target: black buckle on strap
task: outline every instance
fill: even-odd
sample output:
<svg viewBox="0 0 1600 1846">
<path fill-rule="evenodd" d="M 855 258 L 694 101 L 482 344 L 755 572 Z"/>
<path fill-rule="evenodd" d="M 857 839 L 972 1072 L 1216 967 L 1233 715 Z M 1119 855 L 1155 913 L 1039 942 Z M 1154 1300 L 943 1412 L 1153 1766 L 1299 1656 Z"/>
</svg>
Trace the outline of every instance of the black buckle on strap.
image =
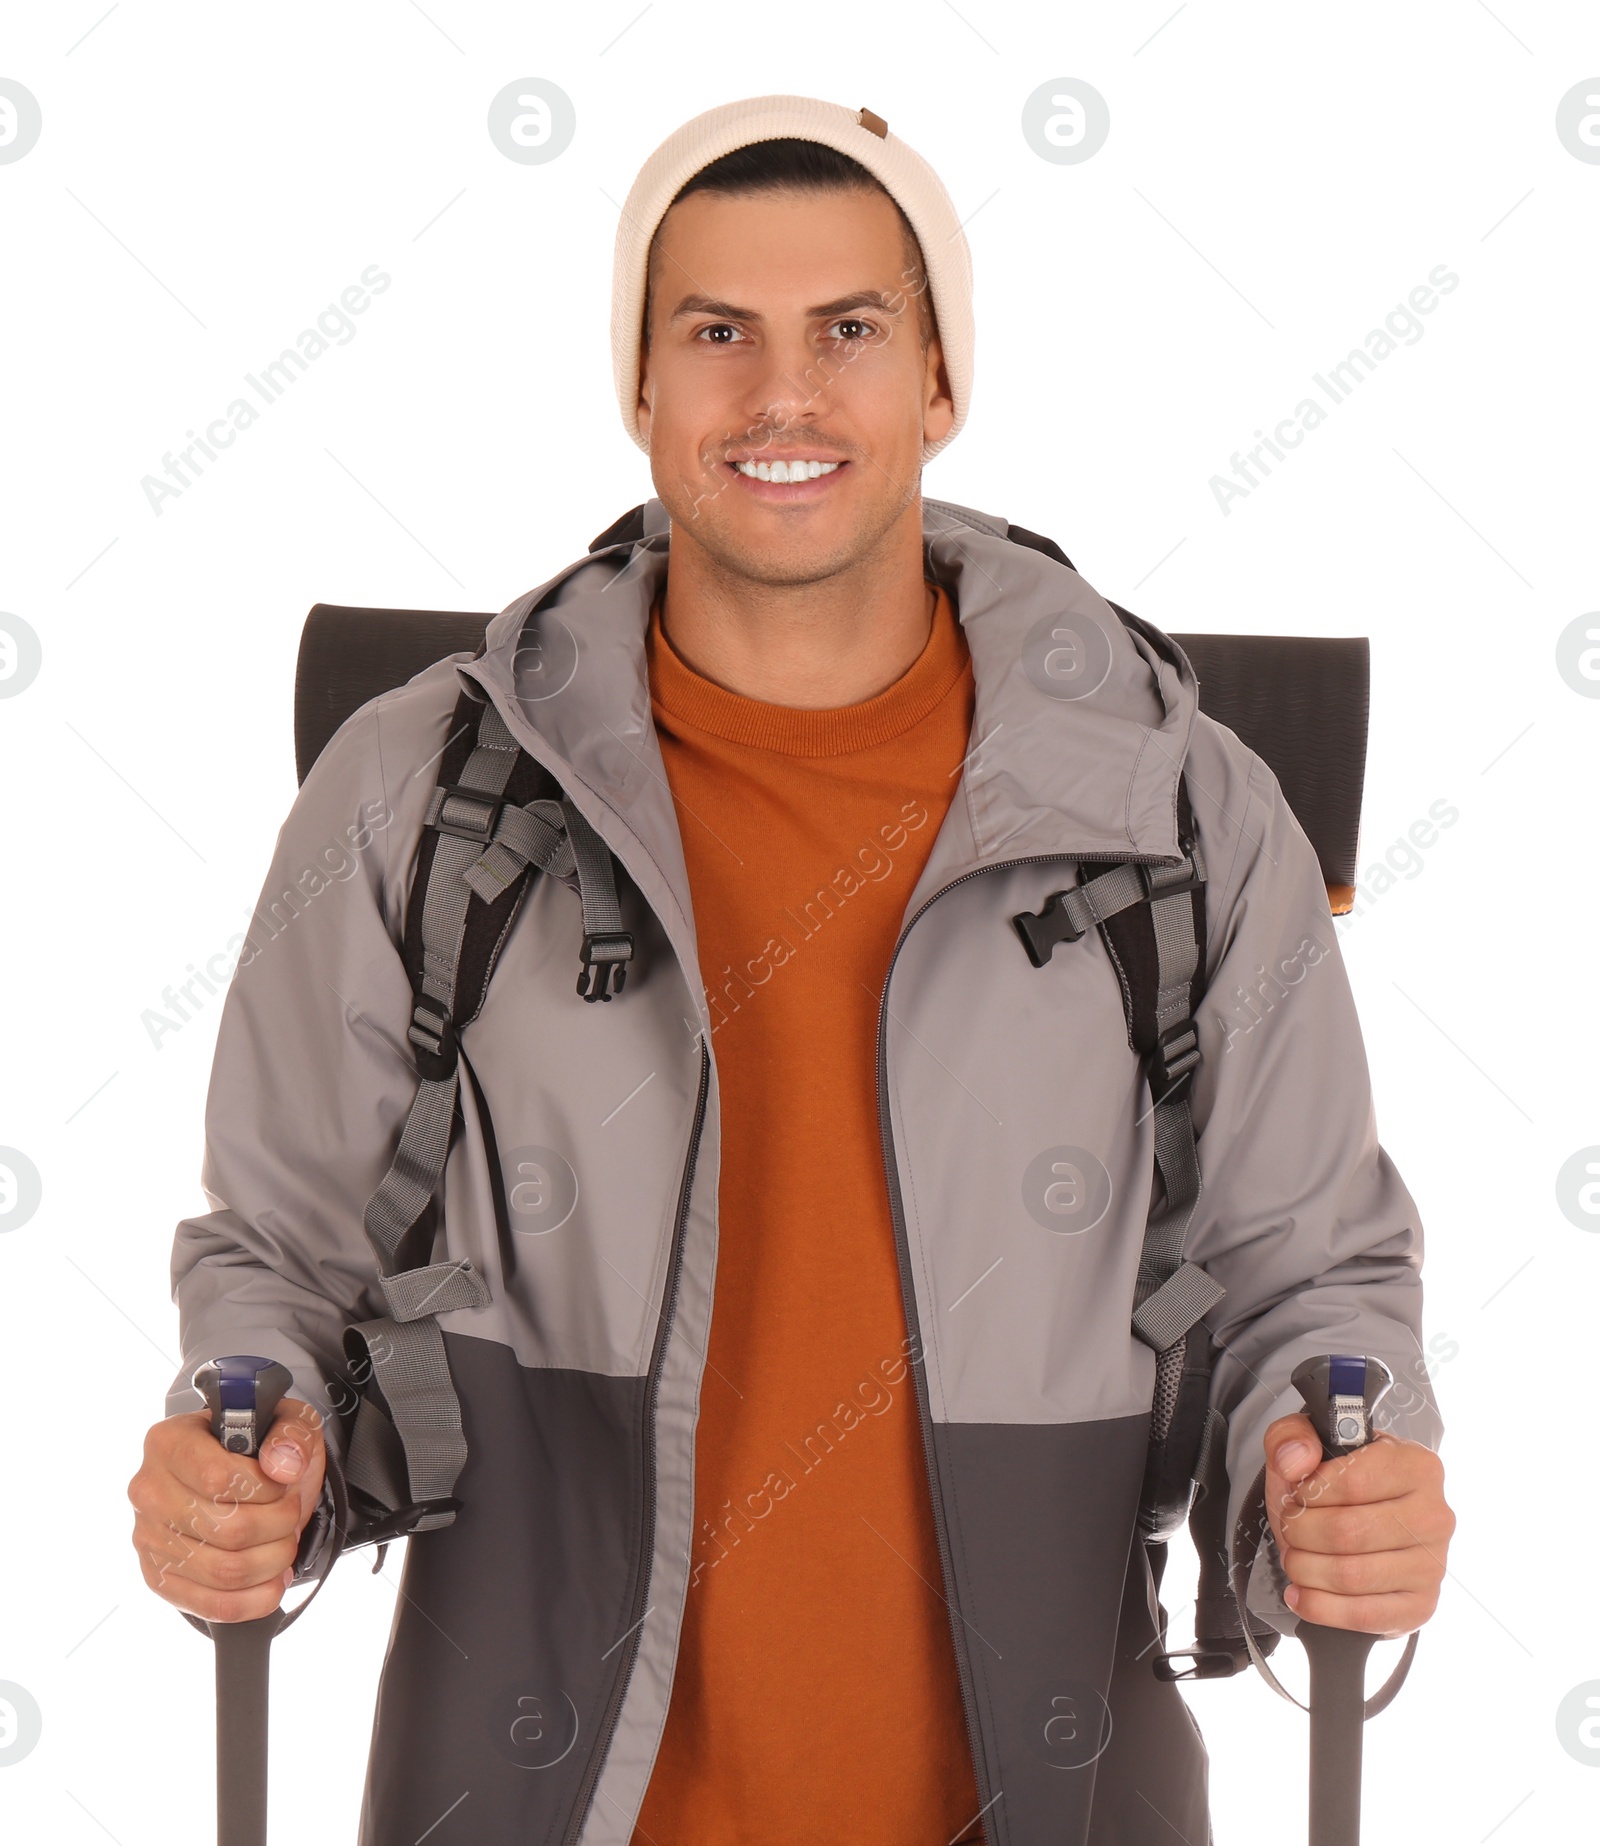
<svg viewBox="0 0 1600 1846">
<path fill-rule="evenodd" d="M 585 934 L 580 952 L 581 969 L 576 988 L 577 993 L 588 1002 L 607 1001 L 624 988 L 627 966 L 633 955 L 634 943 L 632 933 L 620 931 Z"/>
<path fill-rule="evenodd" d="M 1055 946 L 1061 942 L 1079 940 L 1087 932 L 1077 927 L 1061 902 L 1069 893 L 1063 890 L 1053 893 L 1038 913 L 1021 912 L 1015 915 L 1012 920 L 1032 964 L 1036 967 L 1043 967 L 1049 962 Z"/>
<path fill-rule="evenodd" d="M 431 805 L 435 817 L 429 822 L 437 831 L 484 845 L 491 843 L 502 812 L 506 804 L 505 797 L 457 784 L 438 786 Z"/>
<path fill-rule="evenodd" d="M 458 1499 L 446 1497 L 416 1503 L 368 1520 L 353 1521 L 346 1538 L 346 1547 L 352 1549 L 372 1544 L 383 1546 L 394 1540 L 411 1534 L 423 1518 L 445 1512 L 456 1513 L 463 1503 Z"/>
<path fill-rule="evenodd" d="M 1066 889 L 1052 894 L 1038 913 L 1021 912 L 1011 918 L 1033 966 L 1045 967 L 1058 943 L 1080 940 L 1088 931 L 1078 927 L 1062 903 L 1070 893 Z M 1151 902 L 1203 889 L 1205 881 L 1192 842 L 1185 849 L 1185 861 L 1179 866 L 1165 866 L 1144 861 L 1125 861 L 1136 866 L 1146 899 Z M 1154 878 L 1162 874 L 1183 873 L 1178 881 L 1158 887 Z M 1103 871 L 1074 888 L 1081 891 L 1101 877 L 1112 876 L 1112 872 Z"/>
<path fill-rule="evenodd" d="M 1196 1023 L 1193 1018 L 1186 1018 L 1165 1029 L 1159 1036 L 1150 1056 L 1146 1074 L 1154 1103 L 1180 1100 L 1188 1093 L 1194 1073 L 1201 1061 Z"/>
</svg>

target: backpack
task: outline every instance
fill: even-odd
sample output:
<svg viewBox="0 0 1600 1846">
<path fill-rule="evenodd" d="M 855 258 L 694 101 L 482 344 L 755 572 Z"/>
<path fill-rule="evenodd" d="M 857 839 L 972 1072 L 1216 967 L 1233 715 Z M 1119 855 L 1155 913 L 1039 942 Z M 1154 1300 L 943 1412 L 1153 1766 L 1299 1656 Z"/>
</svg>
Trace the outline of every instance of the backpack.
<svg viewBox="0 0 1600 1846">
<path fill-rule="evenodd" d="M 425 818 L 405 919 L 403 952 L 415 999 L 410 1029 L 420 1083 L 388 1172 L 367 1204 L 363 1225 L 377 1255 L 387 1314 L 346 1329 L 350 1389 L 333 1391 L 345 1435 L 346 1549 L 389 1540 L 451 1523 L 466 1444 L 437 1314 L 489 1303 L 489 1289 L 470 1261 L 428 1263 L 464 1070 L 481 1120 L 490 1122 L 485 1099 L 457 1041 L 485 1004 L 498 955 L 536 872 L 568 884 L 582 911 L 575 990 L 592 1004 L 623 994 L 635 944 L 622 924 L 613 856 L 547 771 L 518 747 L 492 702 L 463 687 Z M 1230 1677 L 1275 1648 L 1279 1632 L 1246 1621 L 1229 1575 L 1225 1417 L 1208 1403 L 1216 1345 L 1203 1319 L 1226 1291 L 1181 1251 L 1202 1183 L 1188 1098 L 1200 1057 L 1195 1021 L 1205 987 L 1207 876 L 1184 777 L 1179 777 L 1179 863 L 1068 864 L 1076 880 L 1012 920 L 1024 953 L 1042 971 L 1057 951 L 1098 930 L 1120 982 L 1129 1044 L 1144 1062 L 1154 1115 L 1155 1159 L 1163 1186 L 1145 1228 L 1131 1328 L 1157 1355 L 1139 1528 L 1159 1588 L 1169 1540 L 1187 1521 L 1200 1561 L 1195 1647 L 1166 1652 L 1166 1609 L 1152 1668 L 1164 1680 Z M 1267 758 L 1320 857 L 1335 914 L 1351 906 L 1366 728 L 1367 642 L 1286 637 L 1176 636 L 1215 693 L 1201 704 Z M 306 623 L 296 681 L 296 737 L 301 781 L 331 732 L 357 707 L 454 650 L 484 651 L 487 616 L 427 611 L 367 611 L 316 605 Z M 926 499 L 924 506 L 1072 565 L 1055 541 L 964 508 Z M 645 507 L 636 507 L 591 541 L 590 552 L 645 537 Z M 509 1218 L 490 1127 L 491 1183 L 503 1235 Z M 1111 602 L 1124 626 L 1149 635 L 1141 618 Z"/>
</svg>

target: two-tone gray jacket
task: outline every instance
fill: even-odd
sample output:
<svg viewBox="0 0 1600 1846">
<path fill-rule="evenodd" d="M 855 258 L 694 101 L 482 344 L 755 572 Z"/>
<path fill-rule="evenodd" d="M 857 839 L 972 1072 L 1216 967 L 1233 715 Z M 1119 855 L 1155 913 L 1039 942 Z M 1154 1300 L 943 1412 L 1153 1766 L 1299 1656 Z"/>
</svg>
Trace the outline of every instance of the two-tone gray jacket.
<svg viewBox="0 0 1600 1846">
<path fill-rule="evenodd" d="M 379 1694 L 361 1838 L 365 1846 L 408 1840 L 627 1846 L 664 1726 L 690 1569 L 696 1412 L 717 1274 L 719 1086 L 678 825 L 652 721 L 644 648 L 648 610 L 668 566 L 668 522 L 652 500 L 645 539 L 586 555 L 494 619 L 482 658 L 454 655 L 356 712 L 321 753 L 287 818 L 222 1015 L 207 1114 L 206 1213 L 178 1226 L 173 1267 L 185 1358 L 168 1413 L 197 1407 L 189 1370 L 220 1352 L 260 1352 L 292 1367 L 298 1395 L 324 1408 L 343 1371 L 342 1328 L 385 1312 L 363 1218 L 417 1090 L 402 932 L 413 861 L 463 675 L 487 692 L 520 746 L 548 768 L 614 854 L 636 952 L 624 994 L 596 1007 L 575 994 L 579 905 L 563 882 L 537 877 L 507 936 L 483 1013 L 461 1036 L 469 1066 L 432 1255 L 472 1261 L 493 1301 L 440 1317 L 470 1447 L 454 1523 L 412 1538 Z M 1229 1526 L 1260 1466 L 1266 1425 L 1301 1405 L 1288 1377 L 1301 1358 L 1334 1350 L 1379 1356 L 1405 1384 L 1387 1426 L 1436 1447 L 1441 1425 L 1421 1361 L 1418 1209 L 1377 1139 L 1364 1046 L 1316 855 L 1267 767 L 1231 731 L 1202 715 L 1188 657 L 1149 623 L 1123 620 L 1075 570 L 1005 538 L 1006 522 L 929 503 L 923 508 L 927 566 L 951 591 L 975 665 L 975 745 L 909 906 L 882 998 L 878 1104 L 918 1406 L 977 1785 L 992 1846 L 1121 1846 L 1169 1837 L 1206 1838 L 1206 1755 L 1179 1691 L 1151 1674 L 1156 1596 L 1136 1522 L 1156 1359 L 1129 1323 L 1154 1174 L 1150 1100 L 1127 1033 L 1118 973 L 1095 931 L 1034 968 L 1010 921 L 1070 881 L 1072 860 L 1178 859 L 1176 796 L 1185 765 L 1206 866 L 1207 989 L 1192 1105 L 1204 1181 L 1185 1248 L 1227 1291 L 1208 1319 L 1221 1345 L 1211 1403 L 1228 1417 Z M 1102 1191 L 1096 1222 L 1064 1235 L 1041 1202 L 1064 1149 Z M 1273 1558 L 1251 1575 L 1251 1608 L 1292 1633 Z M 532 1172 L 534 1191 L 497 1226 L 491 1157 L 513 1191 Z M 1056 658 L 1063 625 L 1074 635 L 1067 697 Z"/>
</svg>

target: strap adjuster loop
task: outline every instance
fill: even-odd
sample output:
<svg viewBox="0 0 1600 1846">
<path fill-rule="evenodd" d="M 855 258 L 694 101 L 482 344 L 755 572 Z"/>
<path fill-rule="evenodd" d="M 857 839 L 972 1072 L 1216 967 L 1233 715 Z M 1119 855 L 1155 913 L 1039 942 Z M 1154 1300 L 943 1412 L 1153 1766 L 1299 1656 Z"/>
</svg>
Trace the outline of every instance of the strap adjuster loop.
<svg viewBox="0 0 1600 1846">
<path fill-rule="evenodd" d="M 455 1067 L 459 1047 L 454 1023 L 447 1015 L 431 1011 L 420 1002 L 413 1009 L 412 1022 L 407 1033 L 408 1040 L 431 1058 L 440 1061 L 443 1067 L 439 1074 L 446 1077 Z"/>
<path fill-rule="evenodd" d="M 1204 866 L 1198 845 L 1188 846 L 1183 862 L 1176 867 L 1144 862 L 1136 862 L 1148 898 L 1153 902 L 1203 889 L 1205 882 Z M 1171 876 L 1180 873 L 1184 875 L 1173 882 L 1157 884 L 1156 879 L 1162 875 Z"/>
<path fill-rule="evenodd" d="M 503 796 L 457 784 L 441 785 L 435 788 L 425 823 L 440 832 L 488 846 L 491 842 L 506 802 Z"/>
<path fill-rule="evenodd" d="M 1147 1075 L 1153 1101 L 1158 1104 L 1168 1101 L 1180 1101 L 1188 1094 L 1195 1072 L 1201 1061 L 1196 1023 L 1192 1018 L 1186 1018 L 1168 1027 L 1159 1035 L 1148 1062 Z"/>
</svg>

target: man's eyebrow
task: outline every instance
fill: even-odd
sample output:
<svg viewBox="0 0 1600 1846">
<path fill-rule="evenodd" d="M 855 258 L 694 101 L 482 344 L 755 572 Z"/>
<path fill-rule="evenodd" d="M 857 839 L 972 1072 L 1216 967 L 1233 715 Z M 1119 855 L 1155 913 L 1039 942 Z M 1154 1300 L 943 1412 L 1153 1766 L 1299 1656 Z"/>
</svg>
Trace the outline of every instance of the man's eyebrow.
<svg viewBox="0 0 1600 1846">
<path fill-rule="evenodd" d="M 904 297 L 897 301 L 880 290 L 859 290 L 806 310 L 807 318 L 840 315 L 861 307 L 872 307 L 887 313 L 898 313 L 902 309 Z M 764 318 L 758 311 L 700 294 L 690 294 L 682 298 L 668 319 L 667 325 L 691 314 L 707 314 L 726 319 L 759 322 Z"/>
</svg>

